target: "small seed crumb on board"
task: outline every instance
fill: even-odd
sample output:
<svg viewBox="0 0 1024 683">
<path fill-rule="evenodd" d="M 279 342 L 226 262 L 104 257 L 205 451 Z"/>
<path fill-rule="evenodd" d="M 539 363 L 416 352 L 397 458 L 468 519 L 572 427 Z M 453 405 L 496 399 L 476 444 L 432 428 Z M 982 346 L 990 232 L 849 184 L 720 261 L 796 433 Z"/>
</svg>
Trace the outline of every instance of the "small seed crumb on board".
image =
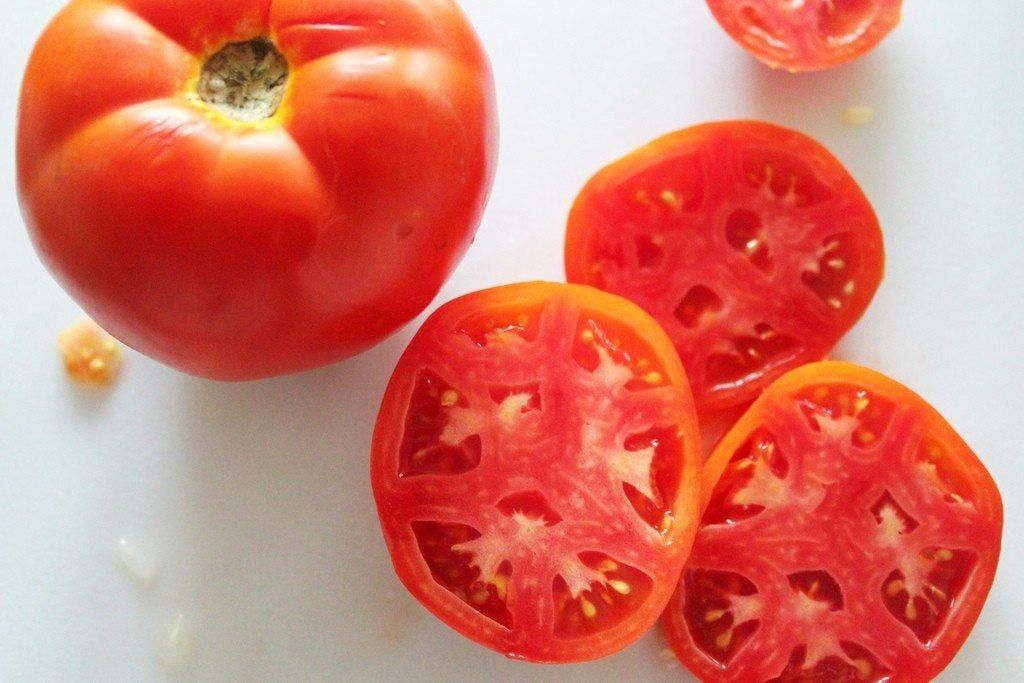
<svg viewBox="0 0 1024 683">
<path fill-rule="evenodd" d="M 117 544 L 115 552 L 116 557 L 121 567 L 135 582 L 144 587 L 151 587 L 155 581 L 157 573 L 157 564 L 154 558 L 147 552 L 125 538 L 120 538 Z"/>
<path fill-rule="evenodd" d="M 843 122 L 850 126 L 859 127 L 867 125 L 873 122 L 876 117 L 876 110 L 866 105 L 856 105 L 847 108 L 843 111 L 842 116 Z"/>
<path fill-rule="evenodd" d="M 166 633 L 159 652 L 159 659 L 164 665 L 174 668 L 180 668 L 189 664 L 192 658 L 194 646 L 194 635 L 183 614 L 179 613 L 173 620 Z"/>
<path fill-rule="evenodd" d="M 122 345 L 91 320 L 82 320 L 61 332 L 56 339 L 68 376 L 78 383 L 95 386 L 107 386 L 114 382 L 120 374 L 124 362 Z"/>
</svg>

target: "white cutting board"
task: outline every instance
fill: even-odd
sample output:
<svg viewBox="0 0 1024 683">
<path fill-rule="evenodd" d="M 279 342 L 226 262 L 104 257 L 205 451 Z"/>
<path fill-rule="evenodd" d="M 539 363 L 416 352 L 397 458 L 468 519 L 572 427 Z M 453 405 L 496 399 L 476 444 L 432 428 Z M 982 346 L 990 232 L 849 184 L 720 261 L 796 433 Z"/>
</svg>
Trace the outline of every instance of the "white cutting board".
<svg viewBox="0 0 1024 683">
<path fill-rule="evenodd" d="M 510 662 L 459 637 L 420 608 L 395 580 L 377 525 L 368 483 L 368 448 L 378 400 L 413 327 L 359 358 L 304 375 L 243 385 L 218 384 L 187 377 L 131 353 L 120 385 L 99 395 L 68 385 L 55 354 L 54 335 L 78 316 L 77 308 L 40 267 L 22 227 L 14 191 L 13 158 L 16 93 L 29 49 L 60 0 L 4 0 L 0 15 L 0 146 L 0 571 L 0 681 L 320 680 L 444 681 L 676 681 L 688 678 L 676 664 L 659 659 L 666 643 L 657 631 L 616 656 L 592 664 L 554 668 Z M 987 463 L 1005 495 L 1007 542 L 995 587 L 975 631 L 943 681 L 1007 681 L 1024 670 L 1024 552 L 1024 448 L 1022 444 L 1024 237 L 1024 5 L 1018 0 L 908 0 L 903 24 L 875 53 L 852 65 L 817 75 L 794 76 L 765 69 L 738 49 L 714 23 L 702 0 L 465 0 L 465 6 L 493 58 L 501 108 L 502 146 L 496 186 L 478 240 L 436 303 L 485 286 L 534 278 L 561 279 L 562 230 L 569 203 L 592 171 L 663 132 L 711 119 L 757 117 L 802 129 L 830 147 L 859 179 L 882 219 L 888 251 L 888 276 L 864 319 L 836 355 L 874 366 L 913 387 L 939 408 Z M 167 669 L 156 657 L 166 630 L 180 611 L 196 642 L 192 662 L 183 669 Z M 140 588 L 114 561 L 120 537 L 147 548 L 159 565 L 155 585 Z M 879 112 L 874 125 L 852 129 L 841 122 L 841 111 L 853 104 L 868 104 Z"/>
</svg>

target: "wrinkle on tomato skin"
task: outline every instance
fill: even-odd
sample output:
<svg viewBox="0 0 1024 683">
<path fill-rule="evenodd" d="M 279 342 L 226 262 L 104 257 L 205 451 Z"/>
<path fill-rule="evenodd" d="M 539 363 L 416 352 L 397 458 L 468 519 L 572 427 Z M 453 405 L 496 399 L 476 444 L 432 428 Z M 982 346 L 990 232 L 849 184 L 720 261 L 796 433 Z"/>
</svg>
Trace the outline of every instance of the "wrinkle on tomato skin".
<svg viewBox="0 0 1024 683">
<path fill-rule="evenodd" d="M 235 122 L 188 95 L 205 58 L 228 42 L 274 35 L 272 19 L 309 8 L 309 3 L 261 0 L 182 0 L 126 0 L 117 4 L 92 0 L 75 0 L 62 11 L 41 38 L 27 71 L 20 113 L 18 155 L 19 193 L 32 238 L 52 273 L 96 319 L 129 345 L 187 372 L 220 379 L 239 380 L 300 371 L 361 352 L 416 316 L 431 300 L 466 251 L 479 224 L 493 178 L 497 140 L 496 106 L 489 63 L 464 14 L 448 0 L 370 3 L 384 17 L 368 51 L 395 55 L 413 65 L 400 79 L 380 72 L 360 84 L 382 105 L 372 112 L 379 123 L 360 129 L 348 148 L 329 151 L 330 163 L 319 163 L 324 140 L 299 148 L 280 143 L 283 128 L 297 118 L 324 122 L 328 103 L 309 99 L 312 114 L 296 107 L 296 84 L 314 63 L 301 62 L 299 50 L 283 46 L 292 68 L 284 103 L 272 118 L 251 126 Z M 277 148 L 277 163 L 223 175 L 240 184 L 194 193 L 197 207 L 255 189 L 247 174 L 279 179 L 255 190 L 256 203 L 240 199 L 239 215 L 203 216 L 191 237 L 186 223 L 163 230 L 155 245 L 172 233 L 203 257 L 186 267 L 197 272 L 248 254 L 253 262 L 237 265 L 232 284 L 191 282 L 166 268 L 174 259 L 146 253 L 138 264 L 123 260 L 104 269 L 98 253 L 104 244 L 123 257 L 126 243 L 141 248 L 133 229 L 115 230 L 80 203 L 71 224 L 36 228 L 54 212 L 33 195 L 35 186 L 60 197 L 75 195 L 65 171 L 77 153 L 65 148 L 71 138 L 128 108 L 187 103 L 225 139 L 223 155 L 248 150 L 234 159 L 221 159 L 216 168 L 243 167 L 256 147 Z M 93 266 L 76 264 L 58 248 L 70 233 L 89 234 L 74 247 L 97 256 Z M 171 201 L 177 191 L 160 188 L 151 198 L 139 193 L 120 209 Z M 355 74 L 360 56 L 341 44 L 333 56 L 348 59 Z M 191 172 L 170 182 L 194 184 L 207 180 Z M 336 86 L 338 109 L 357 103 Z M 434 146 L 425 162 L 415 150 L 419 142 Z M 131 185 L 144 175 L 137 169 L 117 184 Z M 288 206 L 297 178 L 302 198 Z M 320 176 L 314 184 L 308 177 L 310 163 Z M 147 272 L 144 260 L 164 263 Z M 92 211 L 100 215 L 107 210 L 99 200 Z M 214 253 L 233 234 L 236 242 Z M 379 173 L 377 185 L 366 178 Z M 201 303 L 191 310 L 188 298 Z"/>
<path fill-rule="evenodd" d="M 247 40 L 266 34 L 271 6 L 274 0 L 175 0 L 112 0 L 143 18 L 169 38 L 203 60 L 227 43 Z"/>
<path fill-rule="evenodd" d="M 580 428 L 566 427 L 562 416 L 582 411 L 571 389 L 573 378 L 590 379 L 589 371 L 567 363 L 551 364 L 551 357 L 569 358 L 577 307 L 591 305 L 612 319 L 627 322 L 639 312 L 586 288 L 531 283 L 477 293 L 446 305 L 424 326 L 402 360 L 387 395 L 374 440 L 374 487 L 382 522 L 400 579 L 432 612 L 468 636 L 511 657 L 540 661 L 574 661 L 593 658 L 622 647 L 647 628 L 642 622 L 657 611 L 660 592 L 644 606 L 643 617 L 632 618 L 582 640 L 552 641 L 548 624 L 553 617 L 551 578 L 559 575 L 564 552 L 605 551 L 661 583 L 657 545 L 683 554 L 692 523 L 687 492 L 693 492 L 696 441 L 687 441 L 685 473 L 676 493 L 678 522 L 664 541 L 636 516 L 620 489 L 609 491 L 617 502 L 611 508 L 605 499 L 609 484 L 601 467 L 590 470 L 574 465 Z M 442 516 L 445 521 L 472 525 L 487 538 L 514 538 L 518 523 L 495 507 L 508 493 L 540 490 L 562 521 L 533 530 L 546 538 L 545 552 L 522 555 L 513 563 L 508 595 L 515 628 L 506 635 L 428 580 L 415 553 L 403 553 L 405 520 Z M 404 416 L 408 376 L 400 371 L 405 364 L 431 366 L 473 406 L 486 406 L 488 425 L 481 432 L 484 444 L 480 466 L 469 476 L 432 482 L 416 477 L 428 490 L 394 478 L 385 463 L 398 435 L 383 426 Z M 502 304 L 535 311 L 535 301 L 549 299 L 535 341 L 502 332 L 483 346 L 458 331 L 470 310 Z M 514 385 L 539 382 L 541 409 L 521 414 L 534 436 L 518 443 L 519 430 L 505 431 L 490 389 L 493 384 Z M 686 380 L 661 342 L 656 345 L 656 359 L 668 364 L 665 377 L 671 387 Z M 678 399 L 666 404 L 666 395 L 646 399 L 678 416 Z M 564 457 L 551 455 L 540 463 L 536 458 L 549 447 L 565 455 L 565 472 L 557 465 Z M 499 363 L 496 354 L 504 343 L 515 362 Z M 458 381 L 441 367 L 456 362 L 460 367 Z M 689 438 L 695 438 L 694 423 L 683 428 Z M 633 401 L 644 391 L 622 393 Z M 554 540 L 563 545 L 564 551 L 552 551 Z M 646 329 L 645 317 L 637 316 L 641 329 Z M 599 510 L 604 521 L 589 518 Z M 627 511 L 619 523 L 617 510 Z M 531 442 L 538 435 L 545 441 Z"/>
<path fill-rule="evenodd" d="M 45 159 L 80 128 L 119 109 L 146 101 L 172 97 L 197 66 L 194 58 L 130 12 L 108 2 L 80 2 L 65 7 L 53 20 L 36 45 L 26 70 L 20 102 L 17 151 L 19 188 L 23 197 L 29 192 L 25 186 L 37 176 Z"/>
<path fill-rule="evenodd" d="M 937 412 L 911 391 L 878 374 L 846 363 L 818 363 L 789 373 L 771 387 L 723 441 L 704 470 L 704 491 L 713 489 L 731 452 L 748 431 L 763 426 L 778 434 L 789 434 L 789 447 L 801 455 L 832 448 L 853 463 L 821 478 L 828 483 L 849 468 L 883 468 L 877 476 L 858 476 L 829 491 L 822 503 L 809 510 L 793 509 L 793 502 L 730 528 L 705 526 L 699 534 L 690 563 L 735 570 L 737 565 L 728 537 L 742 532 L 751 539 L 743 570 L 760 585 L 777 585 L 779 595 L 785 595 L 782 576 L 792 570 L 826 569 L 838 581 L 845 597 L 845 612 L 857 613 L 846 635 L 838 634 L 835 643 L 848 641 L 867 648 L 898 681 L 931 679 L 948 664 L 973 626 L 990 587 L 999 552 L 1002 511 L 998 490 L 976 457 Z M 950 558 L 965 547 L 985 558 L 978 562 L 944 618 L 937 638 L 925 647 L 882 600 L 887 578 L 894 567 L 907 571 L 929 562 L 921 553 L 936 546 L 951 549 Z M 843 434 L 829 428 L 810 432 L 804 416 L 794 403 L 817 386 L 856 387 L 893 404 L 894 417 L 870 448 L 860 448 Z M 702 663 L 678 617 L 683 600 L 681 588 L 666 612 L 665 625 L 676 653 L 699 675 L 710 680 L 743 680 L 775 676 L 784 669 L 783 659 L 804 635 L 782 616 L 782 602 L 765 600 L 774 606 L 764 627 L 774 631 L 773 639 L 751 649 L 727 671 Z M 966 517 L 964 508 L 955 509 L 939 494 L 920 489 L 926 478 L 915 472 L 919 459 L 916 443 L 934 433 L 957 455 L 949 456 L 971 472 L 982 512 Z M 810 525 L 821 515 L 846 515 L 853 509 L 865 513 L 842 528 L 830 528 L 828 542 L 799 546 L 789 553 L 777 530 Z M 903 527 L 906 532 L 894 535 L 872 511 L 889 494 L 920 524 Z M 834 615 L 816 620 L 813 633 L 825 633 L 823 624 L 837 620 Z M 780 553 L 789 560 L 759 566 Z M 722 538 L 718 552 L 708 533 Z M 850 404 L 854 412 L 870 407 Z M 794 463 L 800 475 L 802 455 Z M 881 532 L 890 540 L 874 541 Z M 763 663 L 774 656 L 772 667 Z"/>
<path fill-rule="evenodd" d="M 341 50 L 385 44 L 407 48 L 423 48 L 442 43 L 446 49 L 467 63 L 475 62 L 481 70 L 489 69 L 488 65 L 479 59 L 480 48 L 477 41 L 465 35 L 459 26 L 467 19 L 456 4 L 434 0 L 415 2 L 404 13 L 388 12 L 386 5 L 376 0 L 274 0 L 269 19 L 270 30 L 294 64 L 300 66 Z"/>
</svg>

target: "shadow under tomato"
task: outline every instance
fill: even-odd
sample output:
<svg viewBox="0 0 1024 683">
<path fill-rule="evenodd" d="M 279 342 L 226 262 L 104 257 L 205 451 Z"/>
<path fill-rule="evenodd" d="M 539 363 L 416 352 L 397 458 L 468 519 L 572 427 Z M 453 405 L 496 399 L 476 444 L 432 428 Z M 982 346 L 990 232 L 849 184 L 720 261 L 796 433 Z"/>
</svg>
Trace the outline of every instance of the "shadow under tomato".
<svg viewBox="0 0 1024 683">
<path fill-rule="evenodd" d="M 190 416 L 181 424 L 180 444 L 186 463 L 180 487 L 180 571 L 187 572 L 185 600 L 196 614 L 205 652 L 215 657 L 217 675 L 247 679 L 288 671 L 288 661 L 320 662 L 331 676 L 345 676 L 338 663 L 351 662 L 353 676 L 362 671 L 361 653 L 395 647 L 420 613 L 408 609 L 411 600 L 394 577 L 380 531 L 370 486 L 369 467 L 371 438 L 378 407 L 392 370 L 413 332 L 411 327 L 360 356 L 338 364 L 299 375 L 239 384 L 219 383 L 181 377 Z"/>
</svg>

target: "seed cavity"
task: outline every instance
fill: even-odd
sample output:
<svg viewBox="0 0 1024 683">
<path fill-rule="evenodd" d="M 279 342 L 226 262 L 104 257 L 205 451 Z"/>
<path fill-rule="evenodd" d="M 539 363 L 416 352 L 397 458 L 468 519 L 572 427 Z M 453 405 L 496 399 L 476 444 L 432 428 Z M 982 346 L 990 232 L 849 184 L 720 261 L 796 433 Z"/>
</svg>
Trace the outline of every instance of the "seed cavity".
<svg viewBox="0 0 1024 683">
<path fill-rule="evenodd" d="M 746 209 L 736 209 L 727 220 L 725 229 L 727 241 L 731 247 L 742 254 L 758 269 L 766 272 L 770 270 L 772 265 L 772 258 L 770 250 L 766 242 L 761 217 L 756 213 Z"/>
<path fill-rule="evenodd" d="M 675 310 L 675 316 L 685 328 L 696 328 L 705 321 L 712 319 L 714 315 L 723 309 L 723 300 L 712 290 L 706 286 L 698 284 L 690 288 Z"/>
</svg>

